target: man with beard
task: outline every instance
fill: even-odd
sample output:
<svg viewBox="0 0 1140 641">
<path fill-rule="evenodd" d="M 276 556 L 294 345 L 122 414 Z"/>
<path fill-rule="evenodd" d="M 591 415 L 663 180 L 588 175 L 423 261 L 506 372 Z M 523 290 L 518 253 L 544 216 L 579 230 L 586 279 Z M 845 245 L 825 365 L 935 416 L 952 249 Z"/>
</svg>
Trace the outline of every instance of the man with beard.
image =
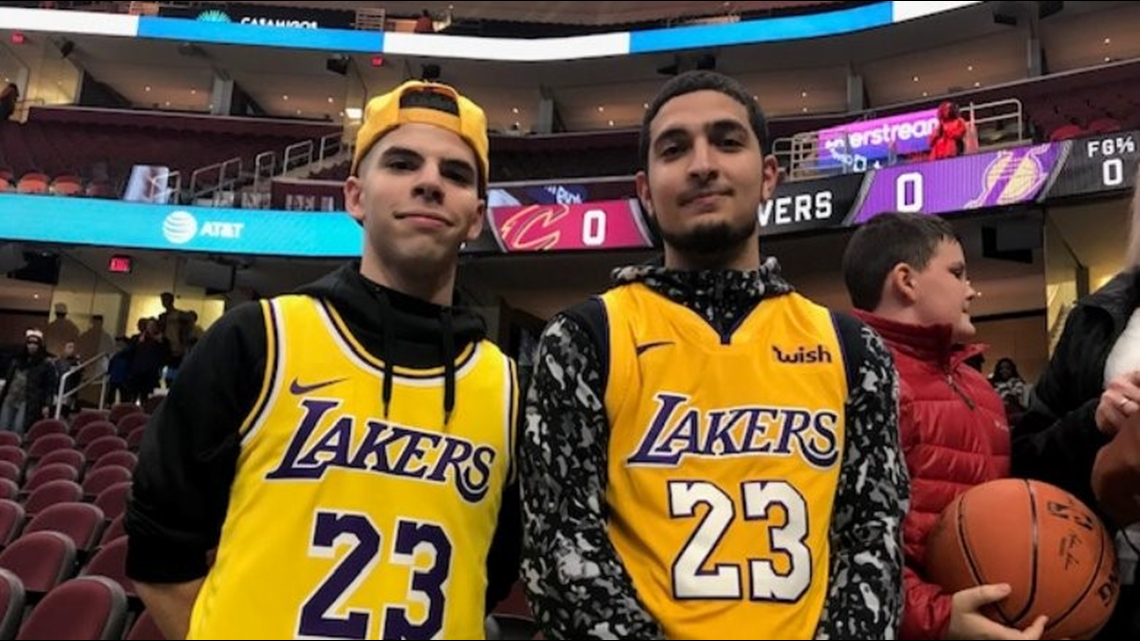
<svg viewBox="0 0 1140 641">
<path fill-rule="evenodd" d="M 664 239 L 663 262 L 616 270 L 614 289 L 554 317 L 540 341 L 520 458 L 525 520 L 523 581 L 538 622 L 548 638 L 896 638 L 900 619 L 903 558 L 899 526 L 908 506 L 909 486 L 897 435 L 897 384 L 890 355 L 876 334 L 851 317 L 832 312 L 800 296 L 780 275 L 776 259 L 760 259 L 757 212 L 776 187 L 777 165 L 765 152 L 767 130 L 758 104 L 738 82 L 713 72 L 692 72 L 669 80 L 645 112 L 640 147 L 639 197 Z"/>
</svg>

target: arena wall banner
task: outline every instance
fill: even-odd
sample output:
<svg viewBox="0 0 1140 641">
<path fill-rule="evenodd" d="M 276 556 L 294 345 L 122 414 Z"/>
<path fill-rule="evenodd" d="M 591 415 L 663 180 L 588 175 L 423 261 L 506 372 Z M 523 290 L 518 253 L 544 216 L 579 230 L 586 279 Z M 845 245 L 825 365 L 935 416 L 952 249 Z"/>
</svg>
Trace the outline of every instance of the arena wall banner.
<svg viewBox="0 0 1140 641">
<path fill-rule="evenodd" d="M 362 233 L 358 224 L 345 212 L 326 213 L 292 212 L 147 204 L 108 200 L 20 195 L 0 195 L 0 240 L 40 242 L 178 251 L 309 257 L 340 257 L 359 256 L 362 246 Z"/>
<path fill-rule="evenodd" d="M 248 3 L 212 3 L 208 5 L 199 3 L 195 6 L 171 5 L 160 5 L 159 16 L 192 19 L 204 22 L 219 22 L 293 28 L 314 29 L 352 29 L 355 21 L 355 12 L 343 10 L 312 7 L 290 7 Z"/>
<path fill-rule="evenodd" d="M 894 145 L 893 155 L 901 157 L 927 151 L 930 147 L 929 138 L 937 128 L 939 123 L 937 107 L 878 119 L 852 122 L 818 131 L 818 146 L 820 157 L 817 163 L 820 168 L 845 166 L 852 171 L 860 172 L 886 164 L 892 154 L 891 144 Z"/>
<path fill-rule="evenodd" d="M 251 3 L 227 3 L 245 12 L 235 16 L 222 12 L 207 15 L 208 20 L 189 20 L 164 16 L 140 16 L 0 6 L 0 25 L 9 30 L 37 31 L 58 34 L 87 34 L 176 40 L 182 42 L 257 46 L 293 49 L 313 49 L 336 53 L 361 53 L 460 59 L 535 62 L 557 60 L 577 60 L 831 36 L 882 27 L 979 4 L 979 0 L 928 0 L 922 1 L 882 1 L 800 15 L 763 18 L 720 24 L 704 24 L 635 31 L 621 31 L 577 36 L 534 38 L 502 38 L 353 30 L 343 24 L 348 15 L 323 13 L 338 10 L 313 8 L 295 10 L 291 8 L 266 9 Z M 184 17 L 199 17 L 202 11 Z"/>
</svg>

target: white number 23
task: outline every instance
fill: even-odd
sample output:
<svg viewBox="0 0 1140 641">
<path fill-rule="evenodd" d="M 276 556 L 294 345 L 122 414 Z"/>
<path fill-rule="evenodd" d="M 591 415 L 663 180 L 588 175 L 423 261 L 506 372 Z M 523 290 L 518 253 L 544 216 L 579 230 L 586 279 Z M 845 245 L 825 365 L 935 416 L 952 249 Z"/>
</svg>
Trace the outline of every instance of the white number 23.
<svg viewBox="0 0 1140 641">
<path fill-rule="evenodd" d="M 737 517 L 733 499 L 714 483 L 700 481 L 672 481 L 668 484 L 670 516 L 674 518 L 692 518 L 698 514 L 697 507 L 703 504 L 708 509 L 672 566 L 673 595 L 679 599 L 743 599 L 743 589 L 740 565 L 735 563 L 717 563 L 711 568 L 704 567 Z M 799 600 L 808 589 L 812 574 L 812 560 L 810 551 L 805 542 L 807 535 L 807 510 L 804 498 L 792 485 L 783 481 L 749 481 L 741 485 L 744 522 L 770 519 L 769 508 L 778 504 L 786 513 L 786 523 L 778 526 L 767 526 L 772 553 L 787 556 L 789 571 L 779 574 L 770 559 L 748 558 L 750 599 L 760 601 L 793 602 Z"/>
</svg>

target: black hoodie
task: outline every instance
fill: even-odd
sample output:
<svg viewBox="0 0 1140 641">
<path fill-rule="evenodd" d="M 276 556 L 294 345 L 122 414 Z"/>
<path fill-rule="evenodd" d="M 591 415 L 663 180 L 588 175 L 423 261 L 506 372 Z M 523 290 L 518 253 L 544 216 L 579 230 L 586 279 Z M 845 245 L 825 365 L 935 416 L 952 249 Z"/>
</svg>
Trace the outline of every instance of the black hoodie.
<svg viewBox="0 0 1140 641">
<path fill-rule="evenodd" d="M 227 313 L 204 335 L 181 368 L 177 382 L 151 419 L 141 447 L 125 524 L 130 540 L 127 562 L 127 575 L 135 581 L 159 583 L 184 582 L 206 576 L 206 553 L 217 545 L 226 513 L 240 447 L 239 428 L 256 403 L 265 369 L 267 345 L 261 307 L 250 302 Z M 330 301 L 359 342 L 376 358 L 389 365 L 417 368 L 444 367 L 448 382 L 441 414 L 446 422 L 454 405 L 454 355 L 485 337 L 485 326 L 480 316 L 460 307 L 443 307 L 385 288 L 364 278 L 354 262 L 295 292 Z M 497 529 L 488 558 L 487 611 L 506 596 L 516 578 L 521 535 L 517 484 L 506 488 Z M 387 410 L 392 401 L 389 375 L 379 393 Z"/>
</svg>

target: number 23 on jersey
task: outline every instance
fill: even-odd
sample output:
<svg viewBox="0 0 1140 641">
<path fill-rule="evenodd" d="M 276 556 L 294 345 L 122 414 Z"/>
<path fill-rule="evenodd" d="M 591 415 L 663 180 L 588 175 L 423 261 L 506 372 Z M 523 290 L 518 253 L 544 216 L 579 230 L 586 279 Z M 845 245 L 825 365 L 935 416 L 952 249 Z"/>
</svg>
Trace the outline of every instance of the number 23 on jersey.
<svg viewBox="0 0 1140 641">
<path fill-rule="evenodd" d="M 374 628 L 374 617 L 382 617 L 378 629 L 383 639 L 436 639 L 443 629 L 447 583 L 451 569 L 452 543 L 447 533 L 439 524 L 399 519 L 393 532 L 382 533 L 366 514 L 348 512 L 317 511 L 308 551 L 310 558 L 339 559 L 324 579 L 311 593 L 299 610 L 297 638 L 367 639 Z M 402 578 L 411 573 L 404 602 L 370 604 L 366 607 L 347 607 L 349 602 L 359 605 L 353 595 L 372 574 L 387 572 Z M 385 539 L 385 534 L 391 538 L 390 545 Z"/>
<path fill-rule="evenodd" d="M 714 483 L 703 481 L 668 481 L 670 518 L 695 520 L 694 530 L 674 561 L 672 568 L 673 593 L 676 599 L 735 600 L 746 598 L 756 601 L 797 602 L 809 588 L 812 574 L 812 555 L 806 543 L 808 529 L 806 504 L 802 495 L 788 482 L 771 480 L 742 482 L 737 491 L 742 511 L 739 515 L 732 495 Z M 755 523 L 757 536 L 767 536 L 770 558 L 749 556 L 730 563 L 709 562 L 711 558 L 722 559 L 728 555 L 718 548 L 731 528 L 747 527 Z M 748 578 L 747 593 L 743 579 L 745 571 Z M 752 553 L 762 549 L 758 542 Z"/>
</svg>

